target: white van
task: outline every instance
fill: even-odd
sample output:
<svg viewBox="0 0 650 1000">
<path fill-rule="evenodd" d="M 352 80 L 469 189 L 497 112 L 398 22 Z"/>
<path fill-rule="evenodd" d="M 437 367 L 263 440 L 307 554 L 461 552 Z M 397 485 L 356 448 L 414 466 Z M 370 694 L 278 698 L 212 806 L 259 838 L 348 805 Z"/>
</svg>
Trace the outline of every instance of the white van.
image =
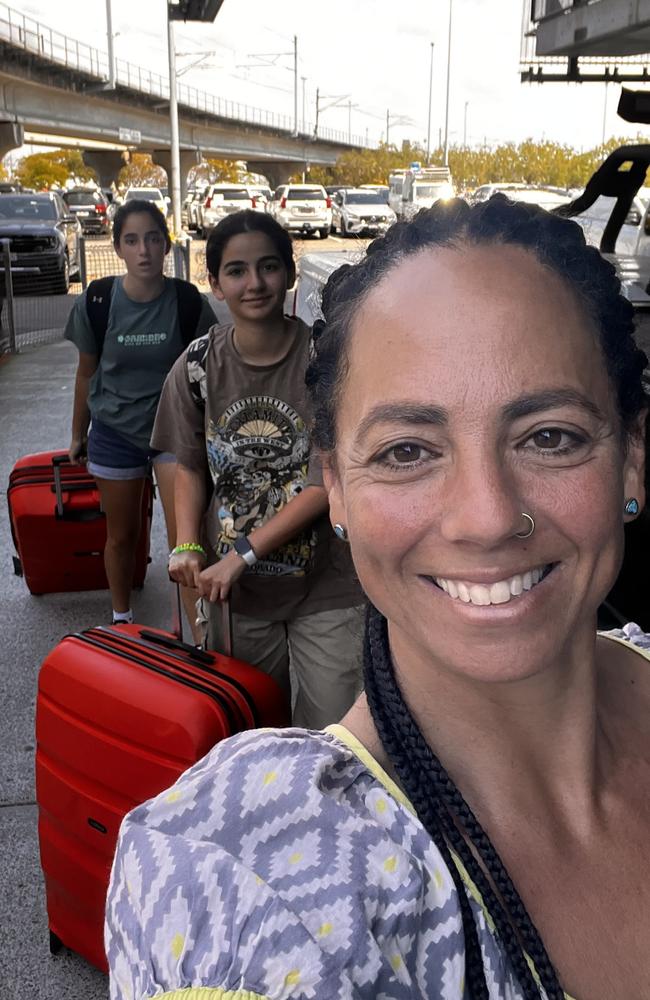
<svg viewBox="0 0 650 1000">
<path fill-rule="evenodd" d="M 403 183 L 401 205 L 397 213 L 398 217 L 408 220 L 412 219 L 421 208 L 430 208 L 436 201 L 454 198 L 454 191 L 450 169 L 444 166 L 421 168 L 413 167 L 405 172 Z"/>
</svg>

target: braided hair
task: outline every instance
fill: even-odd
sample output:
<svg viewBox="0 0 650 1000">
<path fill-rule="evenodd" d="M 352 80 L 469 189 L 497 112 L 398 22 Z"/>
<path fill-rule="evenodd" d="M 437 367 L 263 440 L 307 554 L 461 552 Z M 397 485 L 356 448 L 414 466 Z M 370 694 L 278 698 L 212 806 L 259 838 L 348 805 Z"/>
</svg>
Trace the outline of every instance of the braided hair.
<svg viewBox="0 0 650 1000">
<path fill-rule="evenodd" d="M 421 211 L 411 222 L 397 222 L 386 235 L 370 244 L 366 258 L 354 265 L 345 265 L 332 274 L 324 290 L 322 304 L 324 320 L 315 327 L 315 353 L 306 376 L 314 408 L 314 440 L 322 450 L 332 452 L 336 446 L 336 411 L 348 367 L 347 348 L 352 322 L 367 293 L 404 259 L 426 248 L 508 244 L 533 252 L 542 265 L 561 275 L 570 284 L 592 320 L 616 398 L 622 430 L 626 436 L 634 433 L 636 422 L 646 403 L 642 374 L 648 359 L 633 340 L 633 308 L 622 294 L 614 267 L 595 249 L 586 245 L 582 229 L 576 223 L 550 214 L 533 205 L 511 202 L 501 194 L 472 208 L 460 199 L 437 203 L 430 209 Z M 390 652 L 386 619 L 372 606 L 368 611 L 364 647 L 364 676 L 367 701 L 379 738 L 418 816 L 440 852 L 457 889 L 465 941 L 467 990 L 472 1000 L 488 1000 L 488 991 L 475 918 L 455 858 L 459 859 L 481 895 L 526 1000 L 560 1000 L 565 995 L 540 936 L 498 854 L 464 798 L 425 739 L 400 690 Z"/>
</svg>

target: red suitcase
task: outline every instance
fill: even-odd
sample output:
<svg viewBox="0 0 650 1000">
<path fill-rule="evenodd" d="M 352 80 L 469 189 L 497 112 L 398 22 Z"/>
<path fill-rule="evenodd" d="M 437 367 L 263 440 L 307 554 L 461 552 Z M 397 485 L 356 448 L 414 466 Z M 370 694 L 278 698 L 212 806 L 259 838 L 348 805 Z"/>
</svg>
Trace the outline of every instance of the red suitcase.
<svg viewBox="0 0 650 1000">
<path fill-rule="evenodd" d="M 136 625 L 98 627 L 65 637 L 43 662 L 39 677 L 36 719 L 36 787 L 39 810 L 39 843 L 46 890 L 51 952 L 67 946 L 106 971 L 103 935 L 105 899 L 119 825 L 127 811 L 174 783 L 179 775 L 228 735 L 258 726 L 284 726 L 290 724 L 290 712 L 282 691 L 269 676 L 248 664 L 186 645 L 170 634 Z"/>
<path fill-rule="evenodd" d="M 70 464 L 66 452 L 45 452 L 25 456 L 17 462 L 10 475 L 8 497 L 11 531 L 18 556 L 14 558 L 14 570 L 19 575 L 23 575 L 31 594 L 106 589 L 108 585 L 104 568 L 103 553 L 106 537 L 105 516 L 101 510 L 99 494 L 94 480 L 83 465 Z M 152 485 L 147 479 L 142 500 L 142 529 L 137 548 L 133 586 L 143 586 L 149 559 L 149 547 L 152 510 Z"/>
</svg>

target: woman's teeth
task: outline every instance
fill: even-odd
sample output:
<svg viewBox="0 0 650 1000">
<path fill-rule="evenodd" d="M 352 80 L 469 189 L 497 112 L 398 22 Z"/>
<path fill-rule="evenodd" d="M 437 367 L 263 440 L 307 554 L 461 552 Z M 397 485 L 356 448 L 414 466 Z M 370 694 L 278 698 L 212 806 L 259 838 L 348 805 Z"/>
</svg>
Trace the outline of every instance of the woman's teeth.
<svg viewBox="0 0 650 1000">
<path fill-rule="evenodd" d="M 543 566 L 489 585 L 475 584 L 435 577 L 434 582 L 451 597 L 475 605 L 484 606 L 502 604 L 506 603 L 523 592 L 532 589 L 546 575 L 550 567 Z"/>
</svg>

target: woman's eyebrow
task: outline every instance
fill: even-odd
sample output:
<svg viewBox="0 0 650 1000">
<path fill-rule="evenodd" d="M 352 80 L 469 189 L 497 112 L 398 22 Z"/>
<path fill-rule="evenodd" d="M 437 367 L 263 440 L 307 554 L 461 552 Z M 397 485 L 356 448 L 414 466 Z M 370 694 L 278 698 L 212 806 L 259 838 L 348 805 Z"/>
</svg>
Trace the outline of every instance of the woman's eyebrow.
<svg viewBox="0 0 650 1000">
<path fill-rule="evenodd" d="M 546 410 L 568 405 L 576 406 L 584 410 L 597 419 L 602 420 L 605 416 L 598 406 L 591 399 L 575 389 L 567 387 L 545 390 L 523 396 L 507 404 L 503 409 L 503 415 L 506 421 L 513 421 Z"/>
<path fill-rule="evenodd" d="M 379 404 L 373 407 L 360 422 L 356 434 L 356 441 L 362 440 L 376 423 L 404 423 L 414 425 L 434 425 L 441 426 L 447 423 L 448 417 L 447 411 L 441 407 L 414 403 L 406 401 L 393 403 Z"/>
</svg>

